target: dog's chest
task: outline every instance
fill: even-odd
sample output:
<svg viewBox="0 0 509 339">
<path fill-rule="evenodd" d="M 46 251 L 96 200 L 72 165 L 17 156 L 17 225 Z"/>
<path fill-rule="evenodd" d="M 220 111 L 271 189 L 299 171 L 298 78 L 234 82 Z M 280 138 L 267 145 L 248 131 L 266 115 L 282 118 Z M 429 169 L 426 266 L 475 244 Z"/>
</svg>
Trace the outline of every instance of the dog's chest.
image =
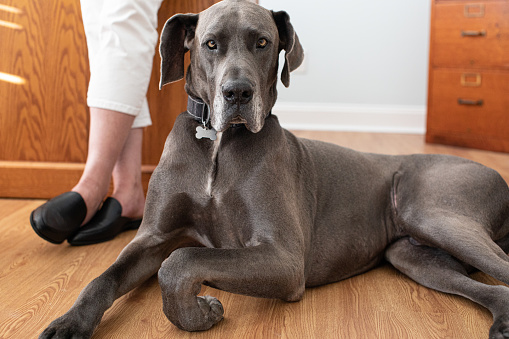
<svg viewBox="0 0 509 339">
<path fill-rule="evenodd" d="M 218 163 L 218 155 L 221 144 L 223 133 L 217 133 L 217 138 L 213 141 L 213 145 L 209 156 L 210 162 L 210 166 L 207 172 L 206 181 L 205 188 L 204 186 L 205 191 L 205 195 L 209 197 L 213 197 L 213 189 L 215 178 L 217 177 Z"/>
</svg>

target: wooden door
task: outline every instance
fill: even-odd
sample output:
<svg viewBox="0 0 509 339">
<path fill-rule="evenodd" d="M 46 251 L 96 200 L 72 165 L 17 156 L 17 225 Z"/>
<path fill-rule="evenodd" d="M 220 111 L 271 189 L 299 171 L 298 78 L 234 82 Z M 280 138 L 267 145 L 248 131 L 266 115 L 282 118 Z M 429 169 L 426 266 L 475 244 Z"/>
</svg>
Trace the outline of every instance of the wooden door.
<svg viewBox="0 0 509 339">
<path fill-rule="evenodd" d="M 89 118 L 86 97 L 89 75 L 86 41 L 81 16 L 79 0 L 3 0 L 0 6 L 0 197 L 50 198 L 72 188 L 81 176 L 87 153 Z M 156 52 L 148 96 L 153 125 L 146 128 L 143 149 L 143 180 L 146 188 L 152 170 L 158 162 L 167 135 L 171 129 L 176 116 L 186 108 L 187 97 L 183 89 L 183 81 L 165 87 L 159 92 L 159 56 Z M 166 19 L 176 13 L 199 12 L 219 0 L 165 0 L 159 12 L 159 33 Z"/>
</svg>

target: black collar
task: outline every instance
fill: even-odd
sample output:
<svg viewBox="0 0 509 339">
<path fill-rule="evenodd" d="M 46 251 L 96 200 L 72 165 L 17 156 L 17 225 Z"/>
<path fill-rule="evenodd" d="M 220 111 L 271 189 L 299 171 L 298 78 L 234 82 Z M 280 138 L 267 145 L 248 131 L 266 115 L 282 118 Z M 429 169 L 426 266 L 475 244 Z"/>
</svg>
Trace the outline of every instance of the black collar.
<svg viewBox="0 0 509 339">
<path fill-rule="evenodd" d="M 210 124 L 210 111 L 207 104 L 202 100 L 198 98 L 193 98 L 190 96 L 188 96 L 187 112 L 192 116 L 199 122 L 204 126 L 211 128 L 209 124 Z"/>
</svg>

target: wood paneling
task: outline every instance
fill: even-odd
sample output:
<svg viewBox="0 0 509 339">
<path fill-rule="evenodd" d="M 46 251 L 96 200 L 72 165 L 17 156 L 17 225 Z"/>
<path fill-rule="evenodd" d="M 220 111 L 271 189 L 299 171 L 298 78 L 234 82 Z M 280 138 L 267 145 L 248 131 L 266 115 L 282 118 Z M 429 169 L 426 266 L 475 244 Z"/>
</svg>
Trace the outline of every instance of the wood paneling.
<svg viewBox="0 0 509 339">
<path fill-rule="evenodd" d="M 84 164 L 87 154 L 89 118 L 86 97 L 89 75 L 86 42 L 82 24 L 79 0 L 48 0 L 43 1 L 21 0 L 1 0 L 0 20 L 11 25 L 0 25 L 0 72 L 24 78 L 25 84 L 16 84 L 0 80 L 0 197 L 21 197 L 50 198 L 73 187 L 78 180 L 80 171 L 74 164 Z M 143 163 L 148 170 L 158 163 L 165 140 L 177 115 L 186 109 L 187 99 L 183 87 L 183 81 L 165 87 L 159 92 L 159 56 L 156 52 L 150 85 L 147 95 L 154 125 L 146 128 L 143 149 Z M 163 1 L 159 14 L 159 32 L 169 16 L 181 12 L 199 12 L 218 0 L 173 1 Z M 144 175 L 144 186 L 148 181 L 149 175 Z M 45 163 L 34 167 L 34 163 Z"/>
<path fill-rule="evenodd" d="M 162 311 L 161 293 L 156 276 L 119 299 L 106 313 L 93 338 L 201 338 L 205 339 L 226 338 L 290 338 L 294 339 L 379 338 L 383 339 L 406 338 L 418 339 L 441 338 L 459 339 L 468 338 L 488 338 L 488 331 L 493 321 L 490 313 L 482 307 L 464 298 L 436 292 L 415 283 L 387 264 L 369 272 L 341 282 L 307 290 L 302 301 L 291 303 L 276 300 L 247 297 L 204 287 L 202 293 L 218 297 L 225 309 L 225 319 L 209 331 L 190 333 L 179 330 L 167 320 Z M 39 205 L 40 201 L 0 199 L 0 339 L 35 338 L 54 319 L 68 310 L 86 285 L 113 263 L 118 254 L 134 235 L 134 231 L 125 232 L 112 241 L 91 246 L 71 247 L 65 244 L 53 245 L 39 238 L 32 230 L 28 221 L 30 212 Z M 480 162 L 497 170 L 509 181 L 509 154 L 489 152 L 471 149 L 425 144 L 422 136 L 362 133 L 314 132 L 298 131 L 297 135 L 336 143 L 362 151 L 395 154 L 422 153 L 443 153 L 461 156 Z M 497 280 L 478 272 L 474 278 L 488 284 L 501 284 Z"/>
<path fill-rule="evenodd" d="M 22 29 L 13 29 L 0 26 L 0 71 L 22 77 L 27 81 L 23 86 L 0 81 L 0 160 L 64 162 L 84 162 L 86 158 L 88 118 L 86 104 L 86 89 L 89 76 L 85 36 L 82 28 L 79 1 L 59 0 L 44 1 L 10 0 L 1 3 L 21 10 L 17 14 L 0 10 L 1 19 L 21 25 Z"/>
</svg>

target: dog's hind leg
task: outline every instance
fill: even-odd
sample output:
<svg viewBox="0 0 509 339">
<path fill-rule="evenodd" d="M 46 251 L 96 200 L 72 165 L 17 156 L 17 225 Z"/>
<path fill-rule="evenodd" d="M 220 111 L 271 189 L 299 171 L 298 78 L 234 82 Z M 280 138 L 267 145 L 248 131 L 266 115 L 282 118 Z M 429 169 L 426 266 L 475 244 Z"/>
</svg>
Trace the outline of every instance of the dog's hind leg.
<svg viewBox="0 0 509 339">
<path fill-rule="evenodd" d="M 412 221 L 419 226 L 406 226 L 409 235 L 421 243 L 442 249 L 462 262 L 471 266 L 509 285 L 509 257 L 499 245 L 494 241 L 484 226 L 468 217 L 457 215 L 447 211 L 442 210 L 432 213 L 438 217 L 430 216 L 430 212 L 420 217 L 418 221 Z"/>
<path fill-rule="evenodd" d="M 402 234 L 410 236 L 423 244 L 442 249 L 460 261 L 509 284 L 509 258 L 499 245 L 494 241 L 503 238 L 509 234 L 509 192 L 507 184 L 498 173 L 481 165 L 463 159 L 440 156 L 420 156 L 405 170 L 395 174 L 393 184 L 393 210 L 395 214 L 395 223 Z"/>
<path fill-rule="evenodd" d="M 407 237 L 399 240 L 390 246 L 386 252 L 386 259 L 397 269 L 417 282 L 425 286 L 439 291 L 463 296 L 487 308 L 493 314 L 494 323 L 490 330 L 490 339 L 509 338 L 509 288 L 501 285 L 497 286 L 486 285 L 470 278 L 463 264 L 447 252 L 438 248 L 421 245 Z"/>
</svg>

